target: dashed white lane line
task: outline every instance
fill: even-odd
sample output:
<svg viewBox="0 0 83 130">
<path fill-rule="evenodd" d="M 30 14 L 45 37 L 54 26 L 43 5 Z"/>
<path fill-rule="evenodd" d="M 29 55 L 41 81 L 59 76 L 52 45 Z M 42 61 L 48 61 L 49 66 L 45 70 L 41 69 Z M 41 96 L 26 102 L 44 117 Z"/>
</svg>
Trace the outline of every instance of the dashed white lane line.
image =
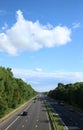
<svg viewBox="0 0 83 130">
<path fill-rule="evenodd" d="M 39 125 L 34 126 L 37 128 L 38 126 Z"/>
<path fill-rule="evenodd" d="M 24 125 L 22 125 L 22 128 L 24 128 Z"/>
</svg>

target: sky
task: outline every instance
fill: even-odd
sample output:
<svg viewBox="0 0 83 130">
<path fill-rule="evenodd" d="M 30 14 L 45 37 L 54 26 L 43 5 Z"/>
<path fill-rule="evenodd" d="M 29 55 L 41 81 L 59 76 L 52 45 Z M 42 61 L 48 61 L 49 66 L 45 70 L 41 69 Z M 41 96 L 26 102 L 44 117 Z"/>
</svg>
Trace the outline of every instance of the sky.
<svg viewBox="0 0 83 130">
<path fill-rule="evenodd" d="M 40 92 L 49 91 L 57 87 L 58 83 L 69 84 L 67 83 L 83 82 L 83 6 L 83 0 L 0 0 L 0 66 L 7 67 L 11 68 L 14 75 L 14 77 L 21 78 L 26 82 L 32 86 L 35 90 Z"/>
</svg>

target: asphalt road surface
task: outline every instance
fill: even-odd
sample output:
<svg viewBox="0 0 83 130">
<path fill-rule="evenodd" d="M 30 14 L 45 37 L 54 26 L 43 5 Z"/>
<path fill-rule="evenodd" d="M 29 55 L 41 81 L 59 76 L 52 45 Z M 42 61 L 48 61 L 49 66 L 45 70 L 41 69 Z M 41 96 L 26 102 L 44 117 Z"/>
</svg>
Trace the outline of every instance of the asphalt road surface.
<svg viewBox="0 0 83 130">
<path fill-rule="evenodd" d="M 51 104 L 51 105 L 54 109 L 58 115 L 64 123 L 66 127 L 67 130 L 83 130 L 83 113 L 81 113 L 78 111 L 72 108 L 65 104 L 59 104 L 52 99 L 48 98 L 45 99 Z"/>
<path fill-rule="evenodd" d="M 38 97 L 38 98 L 29 103 L 26 107 L 21 110 L 20 113 L 14 113 L 14 115 L 10 117 L 6 120 L 4 122 L 0 123 L 0 130 L 51 130 L 50 125 L 50 124 L 47 114 L 46 109 L 44 105 L 43 99 L 42 97 Z M 27 112 L 27 115 L 24 115 L 22 114 L 24 110 L 25 111 Z"/>
</svg>

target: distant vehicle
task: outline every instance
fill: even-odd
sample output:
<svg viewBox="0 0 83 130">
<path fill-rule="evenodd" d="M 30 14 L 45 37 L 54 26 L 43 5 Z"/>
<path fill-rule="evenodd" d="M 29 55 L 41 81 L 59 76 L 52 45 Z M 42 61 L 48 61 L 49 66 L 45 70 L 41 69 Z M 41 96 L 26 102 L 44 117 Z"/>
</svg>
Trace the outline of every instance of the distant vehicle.
<svg viewBox="0 0 83 130">
<path fill-rule="evenodd" d="M 58 101 L 58 104 L 62 106 L 64 106 L 64 101 Z"/>
<path fill-rule="evenodd" d="M 74 112 L 74 109 L 72 108 L 69 109 L 71 110 L 69 111 Z"/>
<path fill-rule="evenodd" d="M 34 104 L 36 102 L 36 98 L 34 98 L 33 100 Z"/>
<path fill-rule="evenodd" d="M 35 96 L 34 101 L 37 99 Z"/>
<path fill-rule="evenodd" d="M 21 114 L 24 116 L 25 116 L 29 113 L 26 111 L 25 111 Z"/>
<path fill-rule="evenodd" d="M 64 102 L 60 102 L 60 105 L 64 106 Z"/>
<path fill-rule="evenodd" d="M 33 102 L 35 103 L 37 101 L 34 100 Z"/>
</svg>

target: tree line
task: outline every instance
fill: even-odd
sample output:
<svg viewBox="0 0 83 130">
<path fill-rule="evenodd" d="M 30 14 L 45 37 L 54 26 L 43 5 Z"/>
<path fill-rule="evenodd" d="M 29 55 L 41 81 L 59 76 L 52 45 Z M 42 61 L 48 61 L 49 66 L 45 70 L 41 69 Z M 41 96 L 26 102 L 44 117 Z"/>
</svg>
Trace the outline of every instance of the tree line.
<svg viewBox="0 0 83 130">
<path fill-rule="evenodd" d="M 12 72 L 11 69 L 12 68 L 6 68 L 1 66 L 0 69 L 0 118 L 2 117 L 9 111 L 16 108 L 18 106 L 31 98 L 37 94 L 37 92 L 32 88 L 30 84 L 28 84 L 21 79 L 17 78 L 14 77 Z"/>
<path fill-rule="evenodd" d="M 53 90 L 49 91 L 48 96 L 49 96 L 59 101 L 64 101 L 66 103 L 74 106 L 81 109 L 82 111 L 83 109 L 83 82 L 75 82 L 77 83 L 72 83 L 64 85 L 63 83 L 58 83 L 58 86 Z"/>
</svg>

